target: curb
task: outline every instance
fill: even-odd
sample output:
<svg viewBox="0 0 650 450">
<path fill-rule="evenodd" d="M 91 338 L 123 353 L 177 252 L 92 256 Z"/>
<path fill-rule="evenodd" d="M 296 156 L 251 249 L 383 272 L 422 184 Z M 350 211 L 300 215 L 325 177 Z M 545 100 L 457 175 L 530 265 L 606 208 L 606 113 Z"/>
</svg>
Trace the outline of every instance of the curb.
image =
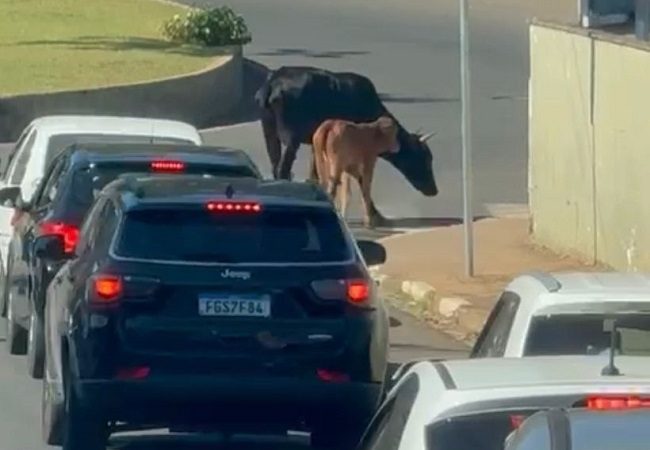
<svg viewBox="0 0 650 450">
<path fill-rule="evenodd" d="M 205 68 L 194 72 L 157 79 L 84 89 L 55 91 L 41 93 L 0 96 L 0 141 L 13 142 L 24 128 L 35 118 L 46 115 L 75 114 L 121 115 L 158 118 L 184 121 L 200 128 L 213 125 L 238 112 L 244 96 L 244 71 L 245 63 L 241 46 L 227 46 L 222 48 L 223 55 L 215 55 Z"/>
<path fill-rule="evenodd" d="M 382 273 L 379 267 L 375 266 L 370 268 L 371 275 L 378 284 L 386 300 L 390 305 L 419 319 L 465 343 L 472 344 L 483 327 L 486 316 L 486 311 L 474 307 L 470 300 L 459 297 L 440 297 L 435 288 L 428 283 L 416 280 L 404 280 Z"/>
</svg>

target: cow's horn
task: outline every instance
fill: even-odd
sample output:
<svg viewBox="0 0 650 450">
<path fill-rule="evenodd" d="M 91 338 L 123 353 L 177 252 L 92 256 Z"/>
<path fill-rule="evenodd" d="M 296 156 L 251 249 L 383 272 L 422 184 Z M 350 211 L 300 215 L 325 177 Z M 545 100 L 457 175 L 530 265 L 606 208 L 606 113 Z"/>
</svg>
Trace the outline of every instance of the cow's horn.
<svg viewBox="0 0 650 450">
<path fill-rule="evenodd" d="M 425 142 L 437 134 L 438 133 L 434 131 L 421 136 L 420 139 L 421 142 Z"/>
</svg>

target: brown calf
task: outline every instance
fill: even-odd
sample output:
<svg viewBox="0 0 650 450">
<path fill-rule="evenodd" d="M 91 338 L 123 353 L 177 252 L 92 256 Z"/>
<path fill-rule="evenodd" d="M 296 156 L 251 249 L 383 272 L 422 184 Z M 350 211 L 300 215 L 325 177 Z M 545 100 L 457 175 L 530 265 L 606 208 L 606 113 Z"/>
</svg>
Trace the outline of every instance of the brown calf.
<svg viewBox="0 0 650 450">
<path fill-rule="evenodd" d="M 382 116 L 374 122 L 364 123 L 357 123 L 335 119 L 326 120 L 316 130 L 312 139 L 314 161 L 319 182 L 327 191 L 333 199 L 337 199 L 337 190 L 340 184 L 342 188 L 340 195 L 339 210 L 346 217 L 350 189 L 349 178 L 355 178 L 359 185 L 365 210 L 364 223 L 367 227 L 374 227 L 386 221 L 377 210 L 371 197 L 371 185 L 377 159 L 382 153 L 398 151 L 397 132 L 397 124 L 391 118 Z"/>
</svg>

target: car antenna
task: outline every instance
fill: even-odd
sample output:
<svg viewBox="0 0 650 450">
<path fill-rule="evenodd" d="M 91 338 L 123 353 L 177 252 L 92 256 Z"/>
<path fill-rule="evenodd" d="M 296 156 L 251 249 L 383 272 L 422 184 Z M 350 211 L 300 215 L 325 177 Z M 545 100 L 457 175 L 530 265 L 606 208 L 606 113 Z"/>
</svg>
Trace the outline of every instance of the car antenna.
<svg viewBox="0 0 650 450">
<path fill-rule="evenodd" d="M 231 199 L 233 197 L 234 193 L 234 189 L 232 185 L 232 184 L 229 183 L 226 188 L 225 193 L 226 197 L 229 199 Z"/>
<path fill-rule="evenodd" d="M 615 355 L 618 335 L 617 329 L 616 318 L 608 318 L 610 319 L 605 319 L 603 327 L 604 331 L 610 332 L 610 339 L 609 360 L 608 365 L 603 368 L 600 375 L 607 376 L 617 376 L 621 375 L 619 369 L 615 365 L 614 359 Z"/>
</svg>

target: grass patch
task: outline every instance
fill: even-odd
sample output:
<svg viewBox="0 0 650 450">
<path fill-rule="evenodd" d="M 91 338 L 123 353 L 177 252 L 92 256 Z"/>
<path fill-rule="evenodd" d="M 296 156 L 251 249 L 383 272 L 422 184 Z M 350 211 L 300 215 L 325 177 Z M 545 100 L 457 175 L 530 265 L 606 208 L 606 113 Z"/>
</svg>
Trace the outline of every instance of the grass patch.
<svg viewBox="0 0 650 450">
<path fill-rule="evenodd" d="M 220 49 L 178 45 L 163 41 L 160 29 L 162 23 L 175 14 L 186 12 L 180 7 L 151 0 L 0 0 L 0 95 L 88 88 L 141 81 L 193 72 L 207 66 L 213 57 L 220 53 Z"/>
</svg>

